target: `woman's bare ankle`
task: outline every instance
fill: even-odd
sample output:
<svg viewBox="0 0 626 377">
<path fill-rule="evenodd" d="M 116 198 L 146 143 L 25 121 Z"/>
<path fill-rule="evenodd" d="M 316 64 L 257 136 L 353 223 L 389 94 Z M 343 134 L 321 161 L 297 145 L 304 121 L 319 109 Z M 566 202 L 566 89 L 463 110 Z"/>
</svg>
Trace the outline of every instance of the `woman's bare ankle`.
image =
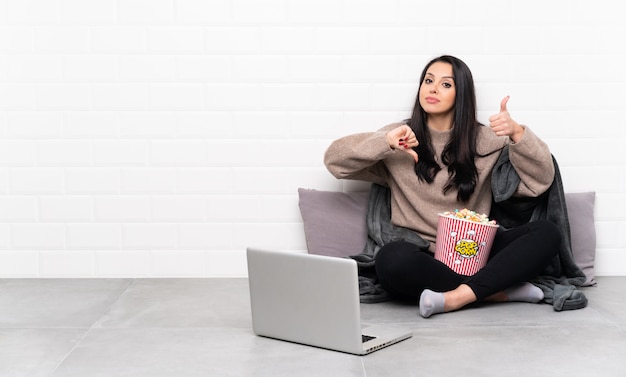
<svg viewBox="0 0 626 377">
<path fill-rule="evenodd" d="M 471 303 L 476 301 L 477 298 L 472 289 L 466 284 L 463 284 L 453 290 L 444 293 L 444 311 L 447 312 L 457 310 Z"/>
</svg>

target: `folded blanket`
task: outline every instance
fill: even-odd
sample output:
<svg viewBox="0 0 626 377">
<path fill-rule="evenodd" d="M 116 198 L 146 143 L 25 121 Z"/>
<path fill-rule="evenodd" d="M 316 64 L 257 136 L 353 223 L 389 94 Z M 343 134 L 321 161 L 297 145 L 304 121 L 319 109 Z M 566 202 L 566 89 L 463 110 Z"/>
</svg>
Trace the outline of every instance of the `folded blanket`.
<svg viewBox="0 0 626 377">
<path fill-rule="evenodd" d="M 512 196 L 521 180 L 508 159 L 508 148 L 504 148 L 492 175 L 492 186 L 494 201 L 490 217 L 496 220 L 502 227 L 507 228 L 542 219 L 552 220 L 561 230 L 563 240 L 561 249 L 550 265 L 532 283 L 541 288 L 545 296 L 544 301 L 551 304 L 556 311 L 584 308 L 587 304 L 587 300 L 583 293 L 576 288 L 585 282 L 585 275 L 574 262 L 571 246 L 570 232 L 564 193 L 559 169 L 555 159 L 555 179 L 549 190 L 538 198 L 518 198 Z M 390 189 L 382 185 L 372 184 L 369 196 L 367 215 L 368 239 L 362 253 L 349 257 L 356 260 L 359 270 L 360 301 L 364 303 L 373 303 L 391 300 L 390 296 L 379 284 L 375 270 L 375 259 L 377 251 L 385 244 L 398 240 L 404 240 L 413 243 L 421 248 L 428 249 L 429 243 L 412 230 L 396 226 L 391 223 Z"/>
<path fill-rule="evenodd" d="M 492 174 L 492 181 L 493 203 L 490 217 L 494 219 L 504 228 L 513 227 L 529 222 L 544 219 L 552 221 L 561 230 L 562 242 L 559 252 L 552 261 L 532 283 L 541 288 L 545 295 L 544 302 L 551 304 L 556 311 L 586 308 L 587 300 L 584 294 L 578 289 L 586 280 L 585 273 L 576 265 L 573 255 L 571 243 L 571 236 L 564 191 L 558 163 L 554 157 L 555 176 L 551 187 L 542 195 L 536 198 L 518 198 L 512 196 L 520 180 L 510 161 L 507 147 L 502 152 Z"/>
</svg>

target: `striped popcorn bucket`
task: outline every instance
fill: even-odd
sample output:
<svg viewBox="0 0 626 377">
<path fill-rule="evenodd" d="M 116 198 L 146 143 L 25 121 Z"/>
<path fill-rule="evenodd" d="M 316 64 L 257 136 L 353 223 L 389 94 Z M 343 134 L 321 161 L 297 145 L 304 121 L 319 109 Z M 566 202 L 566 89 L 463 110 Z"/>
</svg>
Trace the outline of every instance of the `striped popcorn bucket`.
<svg viewBox="0 0 626 377">
<path fill-rule="evenodd" d="M 460 274 L 469 276 L 474 274 L 486 265 L 493 242 L 498 226 L 494 224 L 481 223 L 463 219 L 455 218 L 440 214 L 439 217 L 436 241 L 435 258 L 444 263 L 453 270 Z"/>
</svg>

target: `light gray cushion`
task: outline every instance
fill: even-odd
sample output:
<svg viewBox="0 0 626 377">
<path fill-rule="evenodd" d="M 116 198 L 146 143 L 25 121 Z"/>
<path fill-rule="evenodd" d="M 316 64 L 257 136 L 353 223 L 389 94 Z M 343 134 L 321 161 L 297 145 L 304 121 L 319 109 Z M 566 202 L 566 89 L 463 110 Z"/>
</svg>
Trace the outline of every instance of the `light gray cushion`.
<svg viewBox="0 0 626 377">
<path fill-rule="evenodd" d="M 566 193 L 565 196 L 571 233 L 572 249 L 575 262 L 585 274 L 587 278 L 584 286 L 596 285 L 595 267 L 596 245 L 596 236 L 594 212 L 595 200 L 595 192 L 583 192 L 579 193 Z"/>
<path fill-rule="evenodd" d="M 312 254 L 316 254 L 341 257 L 360 254 L 363 250 L 367 239 L 366 215 L 368 196 L 368 192 L 356 192 L 348 193 L 299 188 L 299 206 L 304 225 L 305 236 L 308 252 Z"/>
</svg>

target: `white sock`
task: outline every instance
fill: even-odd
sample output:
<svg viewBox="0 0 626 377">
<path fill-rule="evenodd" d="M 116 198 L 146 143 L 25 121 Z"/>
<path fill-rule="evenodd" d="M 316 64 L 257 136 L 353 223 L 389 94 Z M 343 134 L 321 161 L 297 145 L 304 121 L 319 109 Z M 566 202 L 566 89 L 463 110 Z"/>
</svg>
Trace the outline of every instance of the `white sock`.
<svg viewBox="0 0 626 377">
<path fill-rule="evenodd" d="M 420 297 L 419 306 L 419 312 L 422 317 L 427 318 L 434 314 L 440 313 L 444 311 L 444 297 L 443 293 L 435 292 L 426 288 L 422 293 Z"/>
<path fill-rule="evenodd" d="M 503 291 L 507 296 L 509 301 L 519 301 L 524 302 L 537 303 L 543 300 L 544 296 L 543 291 L 538 287 L 530 283 L 526 282 L 526 283 L 517 284 Z"/>
</svg>

